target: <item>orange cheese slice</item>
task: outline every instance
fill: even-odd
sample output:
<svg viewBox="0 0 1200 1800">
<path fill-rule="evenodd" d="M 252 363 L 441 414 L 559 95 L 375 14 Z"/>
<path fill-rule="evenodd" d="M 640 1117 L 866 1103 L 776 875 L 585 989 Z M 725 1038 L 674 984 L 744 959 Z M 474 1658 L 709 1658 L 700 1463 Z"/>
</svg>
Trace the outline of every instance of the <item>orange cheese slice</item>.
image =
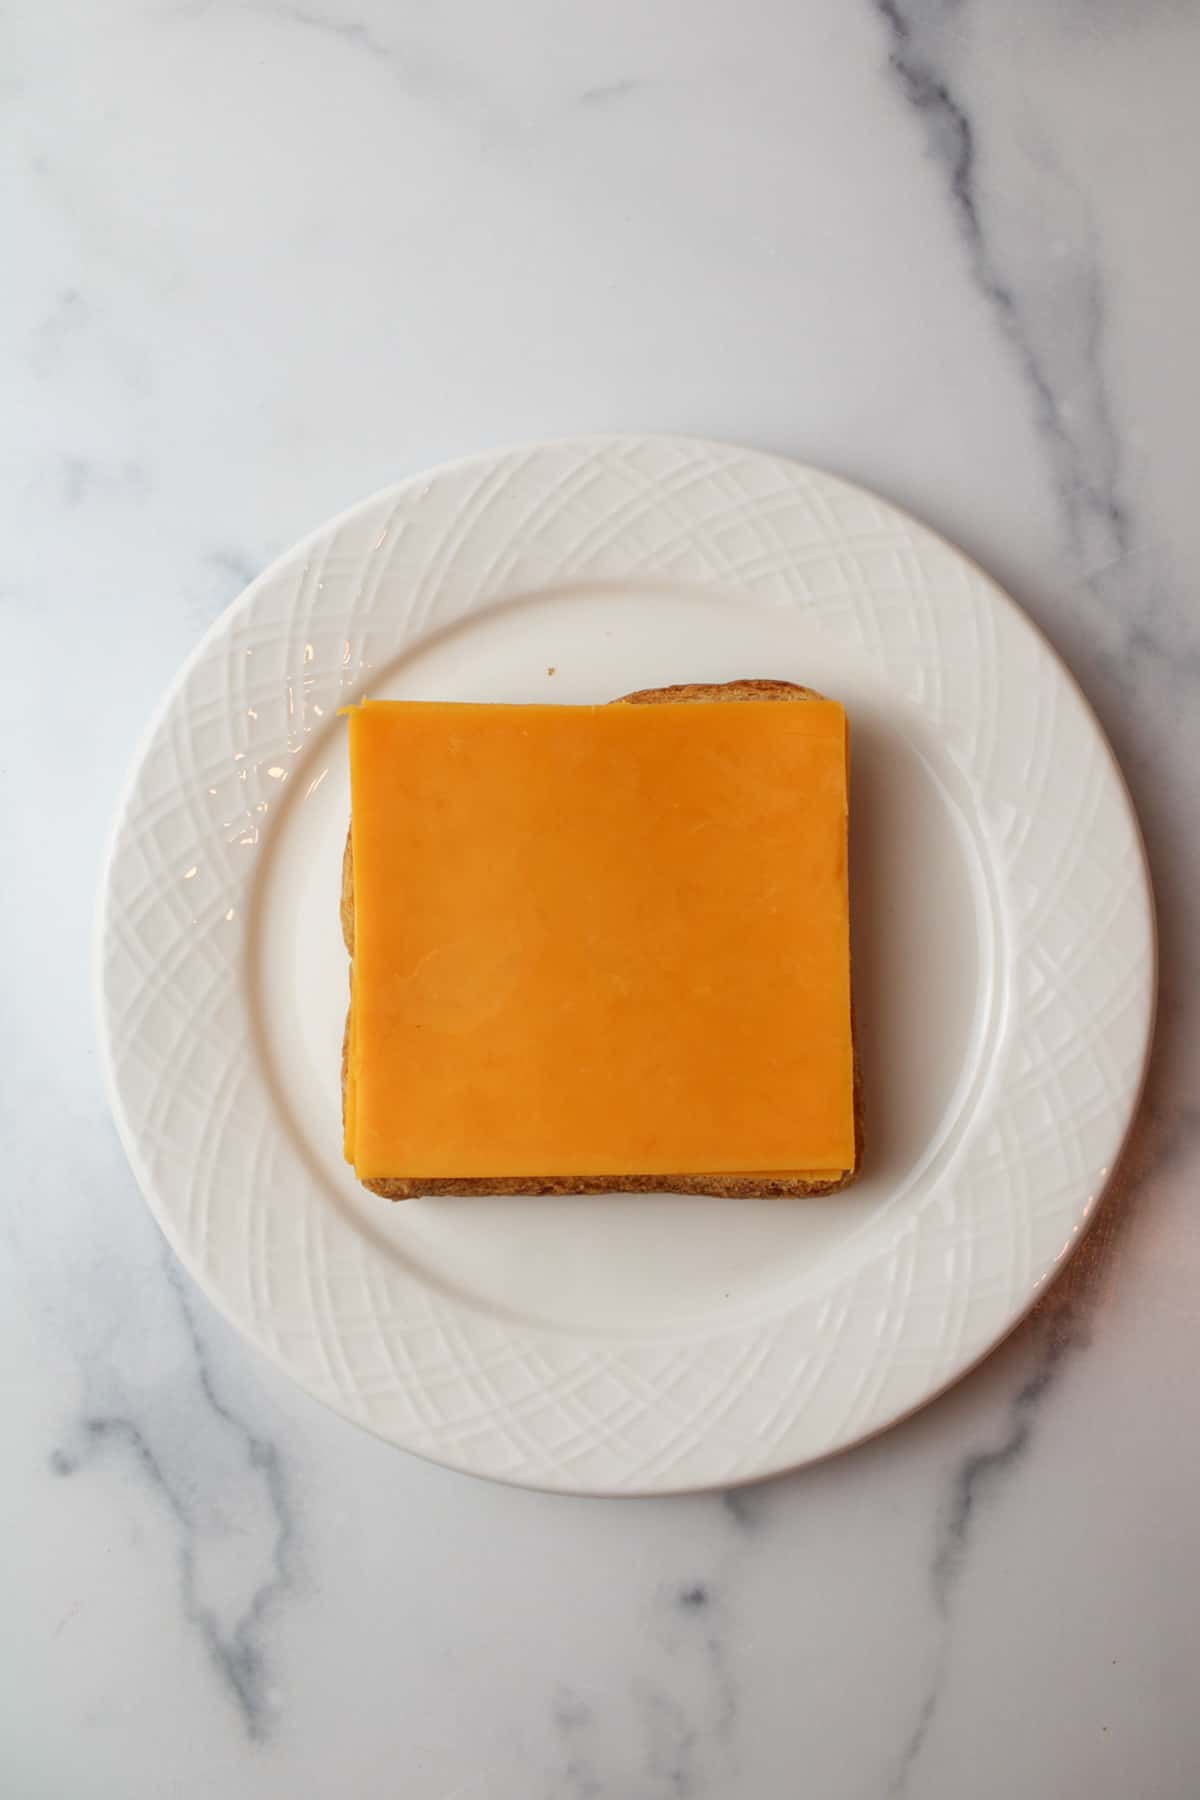
<svg viewBox="0 0 1200 1800">
<path fill-rule="evenodd" d="M 373 702 L 350 711 L 355 927 L 345 1149 L 360 1178 L 848 1171 L 855 1163 L 847 874 L 846 718 L 833 701 L 580 706 Z"/>
</svg>

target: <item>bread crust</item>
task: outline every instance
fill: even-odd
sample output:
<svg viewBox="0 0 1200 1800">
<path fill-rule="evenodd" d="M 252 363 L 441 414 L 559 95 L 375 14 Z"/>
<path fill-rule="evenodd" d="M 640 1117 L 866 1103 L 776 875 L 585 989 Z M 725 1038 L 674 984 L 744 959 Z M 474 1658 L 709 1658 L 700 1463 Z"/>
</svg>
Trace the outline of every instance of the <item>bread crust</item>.
<svg viewBox="0 0 1200 1800">
<path fill-rule="evenodd" d="M 864 1146 L 861 1070 L 855 1047 L 854 1072 L 855 1167 L 836 1179 L 812 1180 L 779 1174 L 709 1174 L 594 1176 L 544 1176 L 477 1178 L 414 1178 L 401 1176 L 363 1180 L 362 1185 L 384 1198 L 397 1201 L 420 1196 L 574 1194 L 614 1192 L 663 1192 L 730 1197 L 790 1197 L 831 1195 L 847 1187 L 859 1176 Z M 688 683 L 638 690 L 610 704 L 652 704 L 690 702 L 801 701 L 822 699 L 815 690 L 783 680 L 744 679 L 721 683 Z M 343 856 L 340 913 L 343 938 L 352 961 L 354 953 L 354 883 L 352 833 L 348 830 Z M 348 1010 L 343 1037 L 341 1077 L 344 1113 L 348 1068 L 350 1017 Z"/>
</svg>

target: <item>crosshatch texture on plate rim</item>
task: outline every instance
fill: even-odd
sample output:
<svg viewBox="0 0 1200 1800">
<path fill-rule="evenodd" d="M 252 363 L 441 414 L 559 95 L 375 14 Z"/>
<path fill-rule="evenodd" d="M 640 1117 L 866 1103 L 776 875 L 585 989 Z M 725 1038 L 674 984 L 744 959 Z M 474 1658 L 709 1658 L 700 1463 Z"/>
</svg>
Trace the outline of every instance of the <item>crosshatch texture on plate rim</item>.
<svg viewBox="0 0 1200 1800">
<path fill-rule="evenodd" d="M 448 1465 L 522 1484 L 579 1492 L 664 1492 L 733 1484 L 814 1459 L 866 1437 L 921 1405 L 977 1361 L 1029 1307 L 1088 1221 L 1136 1107 L 1152 1029 L 1155 944 L 1148 882 L 1138 828 L 1112 753 L 1074 683 L 1019 609 L 958 551 L 893 507 L 838 479 L 786 460 L 715 443 L 666 436 L 573 439 L 477 456 L 394 485 L 323 527 L 260 576 L 214 627 L 185 667 L 151 728 L 120 807 L 102 898 L 98 947 L 99 1012 L 114 1112 L 137 1179 L 174 1250 L 225 1316 L 314 1395 L 390 1440 Z M 831 642 L 860 659 L 940 734 L 984 821 L 1004 905 L 1009 997 L 1002 1044 L 962 1148 L 899 1233 L 869 1248 L 845 1278 L 767 1318 L 650 1341 L 526 1328 L 474 1309 L 382 1258 L 329 1199 L 281 1122 L 254 1049 L 245 982 L 248 903 L 268 834 L 260 821 L 306 741 L 354 691 L 355 672 L 504 599 L 578 583 L 637 579 L 743 595 L 747 605 L 810 608 Z"/>
</svg>

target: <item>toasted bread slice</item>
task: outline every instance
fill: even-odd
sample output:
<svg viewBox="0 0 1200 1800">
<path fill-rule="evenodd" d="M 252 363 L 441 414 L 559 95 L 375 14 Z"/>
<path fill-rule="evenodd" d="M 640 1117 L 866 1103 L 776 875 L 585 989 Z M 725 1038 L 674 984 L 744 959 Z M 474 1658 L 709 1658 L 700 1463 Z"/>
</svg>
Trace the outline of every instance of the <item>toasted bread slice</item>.
<svg viewBox="0 0 1200 1800">
<path fill-rule="evenodd" d="M 401 1175 L 362 1181 L 369 1190 L 389 1200 L 438 1195 L 571 1194 L 606 1192 L 671 1192 L 732 1197 L 819 1196 L 837 1192 L 854 1182 L 861 1166 L 864 1140 L 860 1066 L 856 1051 L 854 1073 L 855 1167 L 834 1179 L 822 1174 L 777 1173 L 592 1176 L 548 1175 L 486 1178 L 414 1178 Z M 616 705 L 697 702 L 781 701 L 793 703 L 822 698 L 814 690 L 785 681 L 747 679 L 718 684 L 685 684 L 637 691 L 611 703 Z M 355 917 L 352 839 L 348 830 L 343 859 L 340 910 L 343 937 L 351 960 L 354 956 Z M 343 1038 L 341 1079 L 344 1109 L 347 1081 L 350 1017 L 348 1012 Z"/>
</svg>

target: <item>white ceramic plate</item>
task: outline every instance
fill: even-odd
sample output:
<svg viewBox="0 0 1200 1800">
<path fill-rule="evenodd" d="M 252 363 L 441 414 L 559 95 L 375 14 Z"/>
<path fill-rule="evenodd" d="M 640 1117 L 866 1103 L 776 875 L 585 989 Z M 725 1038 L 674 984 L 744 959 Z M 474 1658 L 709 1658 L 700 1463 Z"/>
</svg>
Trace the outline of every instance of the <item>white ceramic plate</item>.
<svg viewBox="0 0 1200 1800">
<path fill-rule="evenodd" d="M 889 505 L 826 474 L 735 448 L 673 437 L 586 438 L 484 455 L 399 484 L 327 525 L 260 577 L 209 634 L 166 699 L 123 799 L 104 891 L 100 948 L 101 1013 L 114 1108 L 139 1183 L 176 1252 L 222 1312 L 310 1392 L 399 1445 L 464 1470 L 549 1489 L 659 1493 L 739 1482 L 828 1454 L 892 1423 L 949 1384 L 1015 1324 L 1080 1236 L 1129 1127 L 1147 1055 L 1154 995 L 1154 920 L 1139 832 L 1111 752 L 1072 680 L 1018 609 L 962 555 Z M 363 695 L 492 700 L 602 701 L 641 686 L 744 676 L 793 678 L 844 700 L 852 718 L 855 975 L 870 1145 L 863 1177 L 846 1195 L 795 1202 L 656 1197 L 432 1199 L 391 1206 L 360 1189 L 340 1158 L 339 1057 L 347 981 L 336 908 L 349 791 L 338 706 Z"/>
</svg>

